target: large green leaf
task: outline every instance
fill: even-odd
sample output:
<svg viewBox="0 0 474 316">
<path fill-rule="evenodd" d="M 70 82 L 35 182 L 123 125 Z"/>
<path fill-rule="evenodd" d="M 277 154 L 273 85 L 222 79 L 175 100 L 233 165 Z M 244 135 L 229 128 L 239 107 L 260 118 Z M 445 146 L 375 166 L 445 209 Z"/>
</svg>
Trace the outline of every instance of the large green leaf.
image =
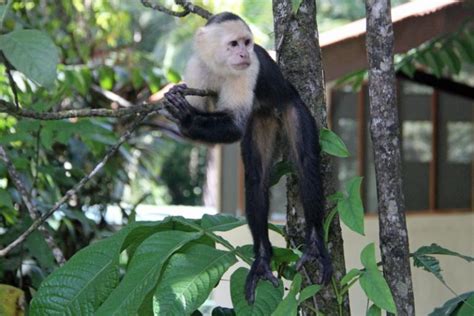
<svg viewBox="0 0 474 316">
<path fill-rule="evenodd" d="M 361 198 L 360 189 L 362 177 L 354 177 L 347 183 L 346 187 L 347 193 L 347 197 L 343 199 L 338 201 L 337 206 L 338 211 L 341 219 L 350 229 L 364 236 L 364 211 Z"/>
<path fill-rule="evenodd" d="M 241 218 L 237 218 L 233 216 L 227 214 L 223 214 L 213 215 L 204 214 L 201 220 L 201 226 L 208 231 L 227 231 L 245 224 L 246 220 Z"/>
<path fill-rule="evenodd" d="M 180 231 L 162 231 L 154 234 L 147 238 L 143 242 L 137 249 L 131 261 L 123 279 L 94 315 L 134 315 L 140 307 L 147 294 L 156 286 L 164 264 L 172 254 L 179 250 L 184 245 L 191 241 L 199 238 L 203 234 L 199 233 L 188 233 Z"/>
<path fill-rule="evenodd" d="M 235 256 L 230 252 L 217 250 L 211 247 L 204 245 L 196 244 L 182 252 L 174 254 L 170 259 L 155 291 L 154 302 L 154 313 L 157 315 L 185 315 L 190 314 L 202 304 L 207 298 L 226 270 L 236 262 Z"/>
<path fill-rule="evenodd" d="M 459 295 L 447 301 L 440 307 L 435 308 L 429 315 L 430 316 L 446 316 L 455 315 L 454 312 L 464 301 L 469 300 L 469 299 L 474 297 L 474 291 L 470 291 L 472 292 L 467 292 Z M 466 314 L 469 315 L 473 315 L 472 313 L 470 314 Z"/>
<path fill-rule="evenodd" d="M 348 151 L 346 146 L 340 137 L 336 134 L 330 130 L 326 128 L 322 128 L 320 131 L 319 139 L 321 146 L 322 150 L 331 155 L 339 157 L 349 157 L 350 155 L 349 151 Z"/>
<path fill-rule="evenodd" d="M 396 309 L 394 301 L 389 287 L 382 274 L 378 269 L 375 257 L 375 246 L 372 242 L 364 248 L 361 254 L 361 261 L 366 269 L 360 276 L 359 283 L 369 299 L 381 308 L 387 310 L 388 312 L 395 313 Z"/>
<path fill-rule="evenodd" d="M 236 315 L 250 316 L 271 315 L 272 313 L 280 302 L 283 296 L 283 286 L 280 280 L 280 285 L 277 289 L 269 281 L 259 281 L 256 289 L 255 300 L 253 305 L 248 304 L 245 298 L 244 291 L 245 281 L 249 270 L 245 268 L 239 268 L 231 275 L 231 295 L 232 301 Z"/>
<path fill-rule="evenodd" d="M 76 254 L 61 268 L 52 273 L 41 285 L 32 302 L 30 310 L 30 315 L 81 315 L 85 313 L 92 313 L 109 295 L 117 285 L 119 280 L 119 255 L 122 244 L 128 232 L 129 228 L 125 228 L 107 239 L 97 242 L 83 249 Z"/>
<path fill-rule="evenodd" d="M 53 85 L 56 78 L 56 68 L 59 61 L 58 51 L 54 43 L 46 33 L 36 30 L 18 30 L 7 34 L 0 36 L 0 48 L 10 63 L 19 71 L 23 73 L 29 78 L 43 86 L 50 87 Z"/>
</svg>

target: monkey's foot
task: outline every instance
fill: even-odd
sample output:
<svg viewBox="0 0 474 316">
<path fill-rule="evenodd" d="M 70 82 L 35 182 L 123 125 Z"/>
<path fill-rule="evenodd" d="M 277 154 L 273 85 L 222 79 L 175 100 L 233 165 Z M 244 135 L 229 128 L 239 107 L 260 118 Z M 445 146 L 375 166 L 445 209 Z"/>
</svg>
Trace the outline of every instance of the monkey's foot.
<svg viewBox="0 0 474 316">
<path fill-rule="evenodd" d="M 259 280 L 266 280 L 271 282 L 274 287 L 278 287 L 279 283 L 278 279 L 273 275 L 270 266 L 270 260 L 265 258 L 256 258 L 254 262 L 251 267 L 250 271 L 246 279 L 245 288 L 245 295 L 246 299 L 249 304 L 253 304 L 255 300 L 255 292 L 257 284 Z"/>
<path fill-rule="evenodd" d="M 321 244 L 318 240 L 314 239 L 310 239 L 307 243 L 304 251 L 302 256 L 299 260 L 296 265 L 296 270 L 300 271 L 306 263 L 315 263 L 319 265 L 320 271 L 318 283 L 327 285 L 331 279 L 332 274 L 333 270 L 330 258 L 325 248 Z"/>
</svg>

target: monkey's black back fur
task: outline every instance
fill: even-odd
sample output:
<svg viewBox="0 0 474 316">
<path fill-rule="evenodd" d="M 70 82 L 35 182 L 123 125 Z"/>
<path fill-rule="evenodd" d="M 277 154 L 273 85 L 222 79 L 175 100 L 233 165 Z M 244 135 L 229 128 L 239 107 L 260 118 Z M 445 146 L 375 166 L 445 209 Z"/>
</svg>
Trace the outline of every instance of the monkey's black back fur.
<svg viewBox="0 0 474 316">
<path fill-rule="evenodd" d="M 260 64 L 260 70 L 257 79 L 257 83 L 254 89 L 255 95 L 257 99 L 260 103 L 268 105 L 272 107 L 276 107 L 281 111 L 283 106 L 292 101 L 299 96 L 288 81 L 283 76 L 278 66 L 265 49 L 255 43 L 254 50 Z"/>
</svg>

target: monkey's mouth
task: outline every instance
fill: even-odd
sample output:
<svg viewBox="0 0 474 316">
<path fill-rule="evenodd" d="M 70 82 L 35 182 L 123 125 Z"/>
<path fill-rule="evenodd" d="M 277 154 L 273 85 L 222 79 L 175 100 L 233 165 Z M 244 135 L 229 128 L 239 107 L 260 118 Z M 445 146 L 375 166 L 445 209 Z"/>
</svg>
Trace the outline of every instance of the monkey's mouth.
<svg viewBox="0 0 474 316">
<path fill-rule="evenodd" d="M 243 70 L 249 67 L 250 66 L 250 62 L 241 62 L 243 63 L 234 64 L 233 67 L 237 70 Z"/>
</svg>

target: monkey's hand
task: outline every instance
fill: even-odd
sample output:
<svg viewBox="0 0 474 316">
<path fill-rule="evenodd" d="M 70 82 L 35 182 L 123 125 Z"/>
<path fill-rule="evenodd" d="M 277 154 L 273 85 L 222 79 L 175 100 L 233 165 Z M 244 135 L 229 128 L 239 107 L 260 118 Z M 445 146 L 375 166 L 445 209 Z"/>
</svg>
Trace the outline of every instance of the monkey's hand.
<svg viewBox="0 0 474 316">
<path fill-rule="evenodd" d="M 246 299 L 249 304 L 253 304 L 255 300 L 255 292 L 257 284 L 259 280 L 267 280 L 271 282 L 274 287 L 278 287 L 279 283 L 278 279 L 273 275 L 270 266 L 270 258 L 257 257 L 253 263 L 251 267 L 250 271 L 246 279 L 245 288 L 245 295 Z"/>
<path fill-rule="evenodd" d="M 320 266 L 319 282 L 317 283 L 327 285 L 331 279 L 332 274 L 333 270 L 330 258 L 324 245 L 320 239 L 316 237 L 313 233 L 311 237 L 307 240 L 305 249 L 302 256 L 299 260 L 296 265 L 296 270 L 300 271 L 306 263 L 315 263 Z"/>
<path fill-rule="evenodd" d="M 186 84 L 179 84 L 171 88 L 169 92 L 165 93 L 165 108 L 172 117 L 180 126 L 184 126 L 191 121 L 192 117 L 196 114 L 196 110 L 185 98 L 183 94 L 183 90 L 187 88 Z"/>
</svg>

